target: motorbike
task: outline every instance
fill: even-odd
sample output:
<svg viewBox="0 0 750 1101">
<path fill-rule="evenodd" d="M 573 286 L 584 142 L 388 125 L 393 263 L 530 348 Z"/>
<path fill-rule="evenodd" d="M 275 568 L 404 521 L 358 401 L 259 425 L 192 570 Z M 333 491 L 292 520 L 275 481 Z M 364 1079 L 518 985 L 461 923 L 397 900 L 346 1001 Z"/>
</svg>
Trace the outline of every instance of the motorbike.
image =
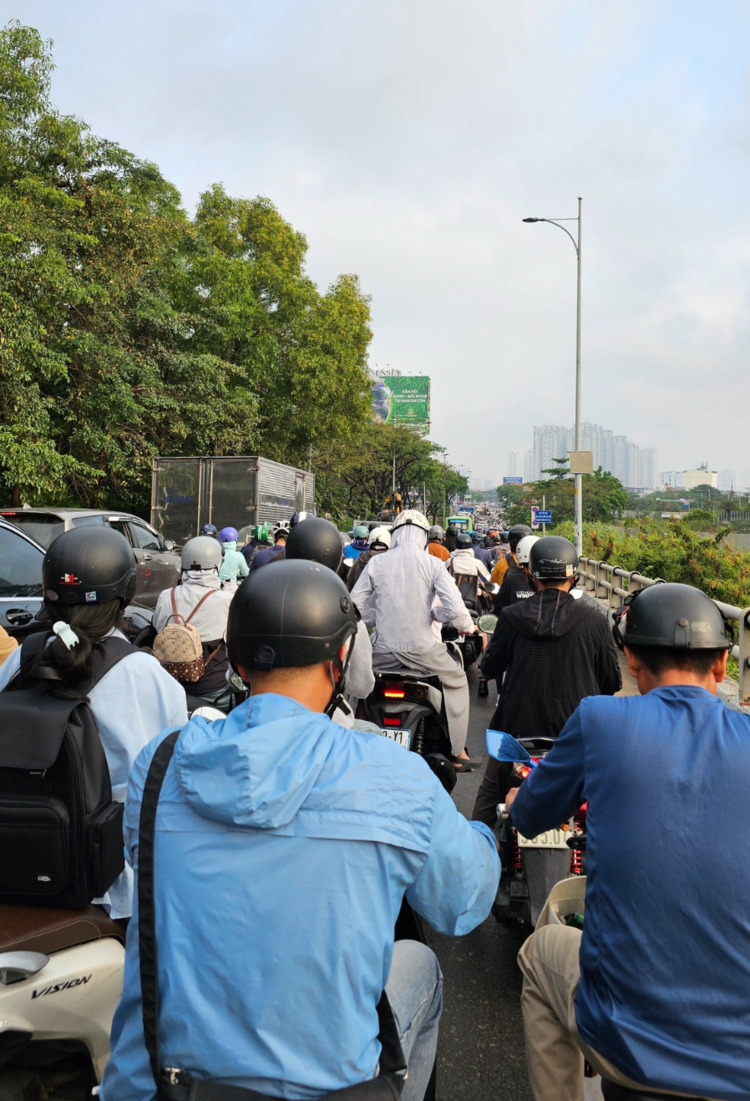
<svg viewBox="0 0 750 1101">
<path fill-rule="evenodd" d="M 582 875 L 584 867 L 586 806 L 582 805 L 571 820 L 529 839 L 521 835 L 506 812 L 504 802 L 498 804 L 497 830 L 503 871 L 497 896 L 492 908 L 493 915 L 500 922 L 518 923 L 530 930 L 536 926 L 546 900 L 555 884 L 568 877 Z M 516 740 L 511 735 L 491 730 L 487 732 L 487 748 L 490 755 L 508 766 L 505 778 L 505 791 L 522 783 L 554 744 L 551 738 L 527 738 Z"/>
<path fill-rule="evenodd" d="M 452 792 L 456 782 L 456 771 L 451 762 L 451 747 L 441 685 L 438 676 L 418 673 L 399 665 L 387 671 L 374 671 L 376 685 L 364 705 L 367 719 L 376 726 L 381 734 L 397 742 L 407 750 L 420 753 L 448 792 Z"/>
<path fill-rule="evenodd" d="M 483 613 L 486 602 L 490 604 L 499 591 L 499 585 L 478 576 L 456 574 L 455 578 L 462 598 L 475 627 L 482 631 L 481 620 L 487 618 Z M 458 649 L 464 669 L 468 670 L 479 658 L 484 648 L 483 634 L 462 635 L 451 625 L 444 625 L 441 632 L 442 641 L 454 643 Z"/>
<path fill-rule="evenodd" d="M 122 925 L 110 919 L 100 907 L 94 906 L 78 911 L 1 904 L 0 909 L 0 1095 L 4 1101 L 25 1101 L 29 1098 L 65 1097 L 66 1101 L 85 1101 L 99 1082 L 108 1058 L 112 1018 L 122 990 L 125 934 Z"/>
</svg>

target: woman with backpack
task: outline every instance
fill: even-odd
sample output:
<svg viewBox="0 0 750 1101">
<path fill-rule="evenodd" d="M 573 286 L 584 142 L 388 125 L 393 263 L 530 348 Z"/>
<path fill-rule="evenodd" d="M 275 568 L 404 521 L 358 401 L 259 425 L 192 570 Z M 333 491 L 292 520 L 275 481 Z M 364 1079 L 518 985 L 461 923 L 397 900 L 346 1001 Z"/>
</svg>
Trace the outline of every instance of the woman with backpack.
<svg viewBox="0 0 750 1101">
<path fill-rule="evenodd" d="M 232 703 L 232 691 L 227 681 L 229 665 L 224 637 L 233 593 L 221 583 L 222 548 L 213 537 L 199 536 L 185 542 L 181 555 L 181 582 L 176 586 L 162 592 L 157 600 L 152 623 L 154 653 L 174 677 L 183 684 L 189 694 L 221 710 L 229 710 Z M 193 672 L 180 668 L 190 663 L 179 660 L 179 642 L 171 656 L 167 636 L 181 626 L 189 625 L 197 630 L 201 649 L 198 668 Z"/>
<path fill-rule="evenodd" d="M 9 694 L 19 685 L 59 699 L 88 700 L 108 766 L 113 800 L 124 802 L 130 768 L 141 749 L 164 728 L 182 726 L 188 717 L 184 689 L 150 656 L 129 643 L 123 633 L 122 611 L 132 597 L 135 586 L 136 561 L 132 548 L 121 534 L 109 528 L 83 526 L 63 532 L 51 544 L 44 557 L 42 569 L 44 609 L 52 630 L 28 636 L 0 667 L 0 692 Z M 102 904 L 113 919 L 130 918 L 133 898 L 133 873 L 128 863 L 105 895 L 92 900 Z"/>
</svg>

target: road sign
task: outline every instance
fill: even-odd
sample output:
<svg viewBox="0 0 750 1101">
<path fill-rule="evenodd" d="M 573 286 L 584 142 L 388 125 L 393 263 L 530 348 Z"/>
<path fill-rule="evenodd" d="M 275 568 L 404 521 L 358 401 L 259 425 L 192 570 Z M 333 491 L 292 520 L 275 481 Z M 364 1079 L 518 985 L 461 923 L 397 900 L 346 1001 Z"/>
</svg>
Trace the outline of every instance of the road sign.
<svg viewBox="0 0 750 1101">
<path fill-rule="evenodd" d="M 538 523 L 543 524 L 552 524 L 552 514 L 550 510 L 539 509 L 536 514 L 536 519 Z"/>
<path fill-rule="evenodd" d="M 520 476 L 503 476 L 503 484 L 522 485 L 523 483 L 523 478 Z"/>
</svg>

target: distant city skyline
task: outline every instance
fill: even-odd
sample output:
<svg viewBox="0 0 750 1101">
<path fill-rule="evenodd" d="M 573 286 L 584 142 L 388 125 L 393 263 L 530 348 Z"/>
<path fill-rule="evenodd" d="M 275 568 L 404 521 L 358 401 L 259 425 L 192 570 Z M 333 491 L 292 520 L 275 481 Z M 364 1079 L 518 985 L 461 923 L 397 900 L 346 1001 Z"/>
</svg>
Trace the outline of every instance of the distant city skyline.
<svg viewBox="0 0 750 1101">
<path fill-rule="evenodd" d="M 615 435 L 612 430 L 590 422 L 582 422 L 582 449 L 592 451 L 594 469 L 600 468 L 615 475 L 627 488 L 654 489 L 660 486 L 659 452 L 657 448 L 639 446 L 623 435 Z M 556 459 L 565 458 L 575 445 L 575 428 L 567 426 L 545 424 L 533 426 L 533 443 L 531 448 L 508 450 L 505 477 L 522 477 L 524 482 L 543 480 L 552 476 L 543 472 L 554 468 Z"/>
</svg>

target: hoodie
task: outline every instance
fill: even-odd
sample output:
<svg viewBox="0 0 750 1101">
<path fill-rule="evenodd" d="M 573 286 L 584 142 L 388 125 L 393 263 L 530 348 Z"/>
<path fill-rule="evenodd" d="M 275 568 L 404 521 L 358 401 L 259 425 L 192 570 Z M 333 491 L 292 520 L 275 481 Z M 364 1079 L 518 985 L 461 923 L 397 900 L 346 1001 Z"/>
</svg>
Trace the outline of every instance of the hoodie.
<svg viewBox="0 0 750 1101">
<path fill-rule="evenodd" d="M 606 615 L 590 600 L 576 598 L 560 589 L 545 589 L 502 610 L 493 636 L 482 662 L 482 675 L 487 678 L 505 675 L 497 708 L 491 726 L 517 737 L 556 737 L 583 697 L 594 695 L 613 695 L 622 685 L 617 651 Z"/>
<path fill-rule="evenodd" d="M 376 1005 L 390 971 L 395 921 L 404 896 L 440 932 L 457 935 L 471 931 L 488 913 L 497 887 L 499 864 L 491 830 L 462 816 L 421 757 L 378 735 L 348 730 L 284 696 L 269 694 L 249 698 L 221 722 L 194 718 L 183 728 L 164 781 L 157 818 L 155 896 L 159 953 L 160 1035 L 163 1065 L 184 1067 L 196 1074 L 291 1099 L 309 1099 L 374 1076 L 380 1054 Z M 112 1051 L 101 1090 L 103 1101 L 151 1101 L 155 1093 L 141 1025 L 137 913 L 129 930 L 123 996 L 113 1024 Z M 139 814 L 144 780 L 160 736 L 140 754 L 131 773 L 125 821 L 126 847 L 137 867 Z"/>
</svg>

